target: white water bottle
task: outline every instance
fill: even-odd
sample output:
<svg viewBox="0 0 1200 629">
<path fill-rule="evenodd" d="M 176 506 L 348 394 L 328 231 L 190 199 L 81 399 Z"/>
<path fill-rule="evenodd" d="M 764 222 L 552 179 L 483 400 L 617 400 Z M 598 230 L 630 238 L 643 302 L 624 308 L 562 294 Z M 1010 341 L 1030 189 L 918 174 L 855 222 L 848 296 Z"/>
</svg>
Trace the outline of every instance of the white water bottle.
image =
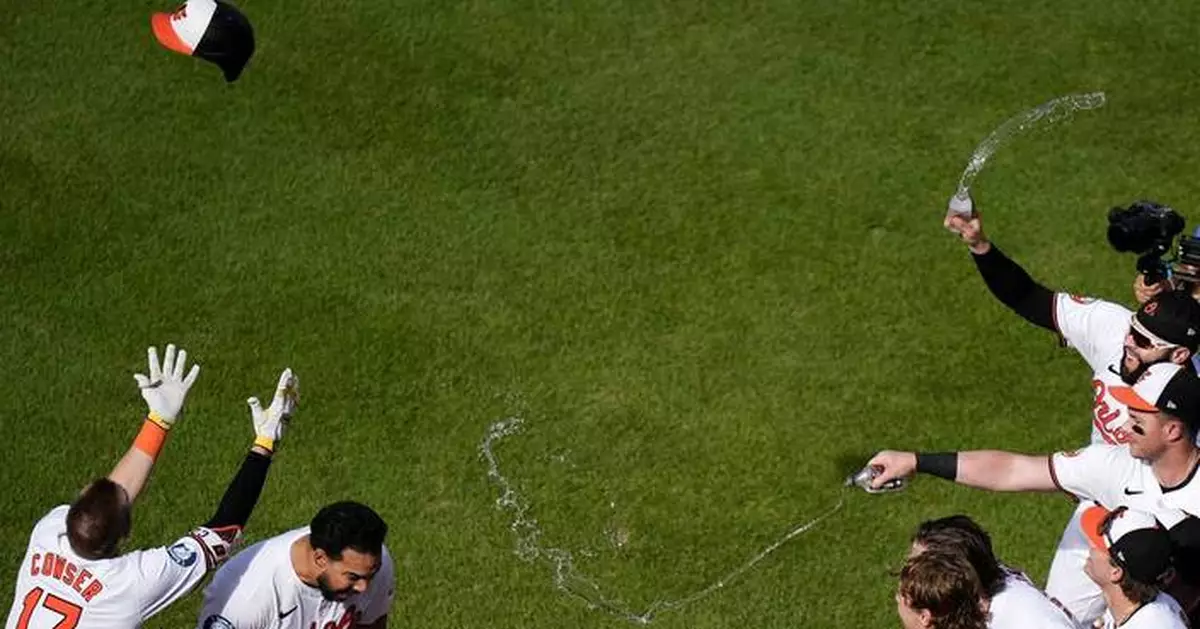
<svg viewBox="0 0 1200 629">
<path fill-rule="evenodd" d="M 972 217 L 973 213 L 973 201 L 967 189 L 961 189 L 949 200 L 948 206 L 947 215 L 958 215 L 968 219 Z"/>
<path fill-rule="evenodd" d="M 856 473 L 846 478 L 844 486 L 848 487 L 853 486 L 857 486 L 869 493 L 883 493 L 903 490 L 906 485 L 905 478 L 900 477 L 889 480 L 879 487 L 872 487 L 872 482 L 878 475 L 881 470 L 877 467 L 868 465 Z"/>
</svg>

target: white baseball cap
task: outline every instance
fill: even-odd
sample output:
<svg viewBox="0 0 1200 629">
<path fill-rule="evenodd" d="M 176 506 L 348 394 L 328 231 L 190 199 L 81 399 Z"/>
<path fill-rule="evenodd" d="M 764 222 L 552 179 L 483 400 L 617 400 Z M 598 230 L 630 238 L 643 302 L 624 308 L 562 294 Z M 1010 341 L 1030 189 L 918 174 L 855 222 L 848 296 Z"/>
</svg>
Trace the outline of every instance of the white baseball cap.
<svg viewBox="0 0 1200 629">
<path fill-rule="evenodd" d="M 1200 427 L 1200 380 L 1190 366 L 1184 366 L 1168 362 L 1152 364 L 1132 386 L 1111 387 L 1111 392 L 1115 398 L 1132 409 L 1147 412 L 1161 412 L 1179 418 L 1191 427 Z"/>
<path fill-rule="evenodd" d="M 1123 506 L 1111 512 L 1098 504 L 1086 509 L 1080 517 L 1080 526 L 1092 546 L 1109 552 L 1111 558 L 1136 581 L 1151 585 L 1160 585 L 1173 567 L 1171 539 L 1167 531 L 1161 527 L 1155 517 L 1145 512 L 1130 510 Z"/>
</svg>

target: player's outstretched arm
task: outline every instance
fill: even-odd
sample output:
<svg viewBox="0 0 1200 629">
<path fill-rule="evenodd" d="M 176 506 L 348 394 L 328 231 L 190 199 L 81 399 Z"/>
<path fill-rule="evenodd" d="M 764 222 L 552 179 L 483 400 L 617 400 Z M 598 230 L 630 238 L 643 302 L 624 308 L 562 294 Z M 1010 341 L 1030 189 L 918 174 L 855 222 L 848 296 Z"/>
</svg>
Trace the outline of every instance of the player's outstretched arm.
<svg viewBox="0 0 1200 629">
<path fill-rule="evenodd" d="M 299 403 L 299 380 L 289 368 L 284 370 L 279 379 L 271 405 L 264 410 L 257 397 L 247 399 L 255 432 L 255 440 L 241 467 L 229 485 L 212 518 L 203 525 L 233 542 L 245 526 L 265 484 L 270 462 Z"/>
<path fill-rule="evenodd" d="M 1028 455 L 1003 451 L 985 450 L 946 454 L 957 459 L 957 472 L 955 482 L 973 487 L 995 491 L 1030 491 L 1050 492 L 1059 490 L 1050 471 L 1049 455 Z M 918 461 L 918 470 L 920 471 L 922 460 Z"/>
<path fill-rule="evenodd" d="M 148 412 L 141 429 L 133 444 L 107 477 L 125 489 L 131 503 L 135 500 L 143 488 L 171 429 L 181 414 L 187 393 L 198 377 L 200 366 L 195 364 L 185 375 L 187 352 L 168 343 L 161 365 L 155 346 L 148 348 L 148 375 L 135 374 L 134 378 L 148 407 Z"/>
<path fill-rule="evenodd" d="M 1009 258 L 988 240 L 982 227 L 980 214 L 971 200 L 968 213 L 963 213 L 961 208 L 956 208 L 953 200 L 944 220 L 944 226 L 950 231 L 958 235 L 967 244 L 977 268 L 989 289 L 995 297 L 1022 317 L 1037 326 L 1056 331 L 1054 319 L 1055 297 L 1054 292 L 1033 280 L 1026 271 Z"/>
<path fill-rule="evenodd" d="M 927 453 L 883 451 L 874 456 L 867 464 L 879 469 L 879 473 L 872 482 L 874 487 L 880 487 L 889 480 L 911 476 L 915 473 L 924 473 L 947 479 L 963 485 L 995 491 L 1054 491 L 1058 489 L 1050 470 L 1049 457 L 1044 455 L 1026 455 L 1000 451 L 978 451 L 939 453 Z"/>
<path fill-rule="evenodd" d="M 149 618 L 188 593 L 203 579 L 204 575 L 230 556 L 261 494 L 273 455 L 299 402 L 298 380 L 288 368 L 281 375 L 271 405 L 264 410 L 255 396 L 248 399 L 255 435 L 254 442 L 234 477 L 229 483 L 213 516 L 206 522 L 167 548 L 154 549 L 144 553 L 139 564 L 143 574 L 142 619 Z"/>
</svg>

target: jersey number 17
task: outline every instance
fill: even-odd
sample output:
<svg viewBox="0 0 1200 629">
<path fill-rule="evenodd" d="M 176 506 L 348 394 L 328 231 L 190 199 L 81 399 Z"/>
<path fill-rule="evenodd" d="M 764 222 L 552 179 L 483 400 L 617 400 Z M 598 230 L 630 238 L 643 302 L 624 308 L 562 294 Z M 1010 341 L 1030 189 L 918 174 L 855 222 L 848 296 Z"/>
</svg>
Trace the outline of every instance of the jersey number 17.
<svg viewBox="0 0 1200 629">
<path fill-rule="evenodd" d="M 82 613 L 83 608 L 47 592 L 43 601 L 42 596 L 44 592 L 42 588 L 36 587 L 28 592 L 23 600 L 22 611 L 15 629 L 28 629 L 32 617 L 37 608 L 40 601 L 45 608 L 62 616 L 62 619 L 56 624 L 51 629 L 74 629 L 79 621 Z"/>
</svg>

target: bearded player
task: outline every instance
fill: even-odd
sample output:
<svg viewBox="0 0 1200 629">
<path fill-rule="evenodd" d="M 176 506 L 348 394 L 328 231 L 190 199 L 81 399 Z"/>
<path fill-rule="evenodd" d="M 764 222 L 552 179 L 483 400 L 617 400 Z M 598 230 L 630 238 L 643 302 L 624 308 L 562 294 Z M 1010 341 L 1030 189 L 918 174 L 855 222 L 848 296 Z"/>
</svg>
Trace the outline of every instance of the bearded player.
<svg viewBox="0 0 1200 629">
<path fill-rule="evenodd" d="M 1121 428 L 1130 420 L 1127 406 L 1112 394 L 1113 387 L 1129 387 L 1153 364 L 1169 362 L 1188 366 L 1200 343 L 1200 305 L 1185 292 L 1163 292 L 1148 300 L 1135 313 L 1116 303 L 1053 292 L 1035 281 L 985 237 L 979 215 L 969 203 L 965 208 L 952 203 L 943 225 L 966 243 L 974 262 L 990 291 L 1004 304 L 1031 323 L 1056 333 L 1082 356 L 1092 370 L 1093 408 L 1091 439 L 1093 444 L 1119 444 L 1129 441 Z M 1079 516 L 1086 505 L 1079 505 L 1061 537 L 1049 573 L 1045 592 L 1061 602 L 1085 626 L 1100 617 L 1105 606 L 1101 592 L 1082 570 L 1088 559 L 1088 543 L 1079 526 Z"/>
<path fill-rule="evenodd" d="M 394 566 L 384 542 L 388 526 L 373 509 L 357 502 L 338 502 L 322 508 L 308 526 L 296 529 L 248 547 L 221 568 L 205 591 L 205 599 L 198 623 L 199 629 L 385 629 L 394 591 Z"/>
<path fill-rule="evenodd" d="M 298 382 L 287 369 L 281 376 L 273 403 L 264 411 L 256 398 L 249 399 L 256 439 L 211 519 L 168 546 L 122 553 L 119 547 L 130 531 L 132 504 L 141 493 L 172 428 L 181 416 L 186 396 L 199 374 L 198 364 L 185 374 L 187 352 L 168 345 L 161 365 L 155 348 L 148 349 L 149 375 L 134 375 L 149 411 L 135 442 L 107 477 L 92 481 L 71 504 L 54 508 L 35 525 L 17 576 L 14 598 L 5 629 L 126 629 L 136 627 L 191 591 L 208 572 L 229 555 L 259 496 L 276 446 L 295 407 Z"/>
</svg>

